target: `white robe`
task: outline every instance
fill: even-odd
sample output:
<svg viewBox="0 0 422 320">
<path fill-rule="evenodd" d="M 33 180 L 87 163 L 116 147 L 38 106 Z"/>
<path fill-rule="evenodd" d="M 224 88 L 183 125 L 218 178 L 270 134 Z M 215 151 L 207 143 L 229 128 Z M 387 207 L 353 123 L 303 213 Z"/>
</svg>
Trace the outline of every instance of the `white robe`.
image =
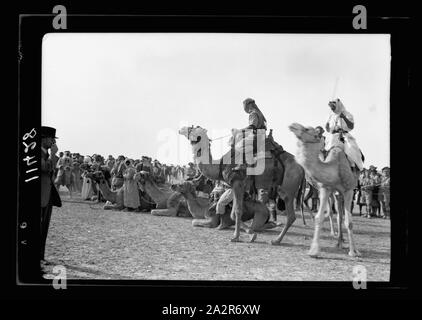
<svg viewBox="0 0 422 320">
<path fill-rule="evenodd" d="M 349 132 L 352 130 L 348 128 L 346 122 L 339 116 L 340 112 L 342 112 L 348 120 L 354 123 L 353 115 L 347 111 L 345 109 L 342 103 L 338 100 L 336 110 L 330 115 L 327 121 L 329 127 L 328 136 L 327 134 L 325 149 L 329 151 L 332 147 L 337 146 L 341 148 L 345 153 L 350 161 L 354 163 L 361 170 L 364 168 L 360 149 L 355 139 Z M 332 132 L 337 130 L 341 129 L 348 132 L 343 134 L 344 140 L 344 144 L 339 140 L 340 136 L 340 133 L 336 133 L 332 134 Z"/>
</svg>

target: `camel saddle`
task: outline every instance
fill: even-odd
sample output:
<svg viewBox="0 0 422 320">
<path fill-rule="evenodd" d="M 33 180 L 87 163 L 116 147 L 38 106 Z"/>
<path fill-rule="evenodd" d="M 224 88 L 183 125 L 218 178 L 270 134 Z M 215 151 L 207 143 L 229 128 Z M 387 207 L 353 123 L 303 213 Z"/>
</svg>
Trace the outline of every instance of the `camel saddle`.
<svg viewBox="0 0 422 320">
<path fill-rule="evenodd" d="M 255 163 L 249 164 L 246 163 L 245 159 L 251 159 L 255 158 L 255 162 L 256 160 L 264 158 L 268 160 L 273 159 L 274 163 L 274 168 L 280 167 L 284 173 L 285 167 L 281 155 L 286 152 L 282 146 L 275 142 L 270 131 L 270 133 L 265 139 L 265 152 L 252 152 L 257 150 L 255 143 L 254 150 L 250 147 L 248 151 L 244 149 L 242 150 L 235 149 L 233 143 L 231 149 L 231 150 L 222 157 L 220 163 L 220 171 L 219 175 L 221 179 L 227 181 L 229 184 L 234 176 L 246 176 L 246 169 L 249 167 L 253 167 L 256 165 Z M 252 190 L 257 191 L 255 180 L 256 180 L 256 176 L 251 176 L 249 180 L 250 188 Z M 225 161 L 229 160 L 232 165 L 235 165 L 230 169 L 222 170 L 223 159 Z M 236 164 L 235 162 L 236 156 L 239 157 L 239 152 L 242 152 L 243 160 L 243 164 Z M 270 193 L 275 193 L 277 190 L 270 190 Z M 246 158 L 247 155 L 250 158 Z"/>
<path fill-rule="evenodd" d="M 256 142 L 255 140 L 253 148 L 242 149 L 243 155 L 243 165 L 238 165 L 232 170 L 238 170 L 245 167 L 251 167 L 255 166 L 255 163 L 249 164 L 244 160 L 248 159 L 255 159 L 254 163 L 259 159 L 269 159 L 274 158 L 274 166 L 277 167 L 279 163 L 283 167 L 285 167 L 280 157 L 281 154 L 285 152 L 284 148 L 276 142 L 274 140 L 271 133 L 265 139 L 265 152 L 257 152 Z M 234 163 L 235 157 L 236 152 L 232 152 L 231 157 L 232 163 Z M 232 151 L 234 151 L 234 146 L 232 145 Z"/>
</svg>

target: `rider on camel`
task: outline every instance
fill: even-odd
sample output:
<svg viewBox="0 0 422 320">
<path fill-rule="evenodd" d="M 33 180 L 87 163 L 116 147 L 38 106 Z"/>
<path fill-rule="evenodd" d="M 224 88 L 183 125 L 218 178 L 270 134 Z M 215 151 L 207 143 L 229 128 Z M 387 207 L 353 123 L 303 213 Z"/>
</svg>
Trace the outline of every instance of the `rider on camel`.
<svg viewBox="0 0 422 320">
<path fill-rule="evenodd" d="M 326 144 L 325 148 L 328 152 L 332 147 L 339 147 L 343 149 L 349 160 L 352 164 L 352 168 L 356 166 L 358 171 L 363 170 L 363 156 L 358 146 L 354 137 L 349 132 L 354 129 L 354 122 L 353 115 L 346 110 L 339 98 L 333 101 L 330 101 L 328 104 L 332 111 L 326 123 L 326 129 L 329 134 L 326 140 Z"/>
</svg>

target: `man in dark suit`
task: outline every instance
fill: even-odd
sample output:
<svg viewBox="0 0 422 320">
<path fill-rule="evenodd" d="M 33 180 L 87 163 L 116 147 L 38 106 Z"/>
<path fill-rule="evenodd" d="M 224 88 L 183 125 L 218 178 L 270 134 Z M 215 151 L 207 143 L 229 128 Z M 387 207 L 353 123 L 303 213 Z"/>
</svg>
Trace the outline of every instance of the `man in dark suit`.
<svg viewBox="0 0 422 320">
<path fill-rule="evenodd" d="M 43 126 L 41 130 L 41 203 L 40 230 L 40 262 L 44 263 L 45 247 L 52 210 L 52 206 L 61 207 L 61 200 L 57 190 L 54 184 L 54 171 L 59 158 L 56 155 L 58 148 L 56 145 L 56 129 Z"/>
</svg>

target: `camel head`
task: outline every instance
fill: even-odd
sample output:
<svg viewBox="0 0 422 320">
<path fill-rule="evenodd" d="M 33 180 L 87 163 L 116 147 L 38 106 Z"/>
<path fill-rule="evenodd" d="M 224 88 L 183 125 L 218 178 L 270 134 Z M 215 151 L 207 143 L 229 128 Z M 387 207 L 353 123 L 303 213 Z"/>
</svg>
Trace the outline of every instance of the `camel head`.
<svg viewBox="0 0 422 320">
<path fill-rule="evenodd" d="M 144 184 L 148 181 L 151 182 L 152 180 L 152 176 L 149 172 L 145 171 L 139 171 L 141 172 L 137 172 L 134 177 L 136 179 L 140 182 L 141 185 L 146 185 Z"/>
<path fill-rule="evenodd" d="M 213 181 L 202 174 L 199 177 L 190 181 L 193 185 L 197 191 L 201 191 L 205 193 L 211 193 L 214 188 L 214 184 Z"/>
<path fill-rule="evenodd" d="M 200 142 L 203 137 L 207 137 L 207 130 L 199 126 L 194 127 L 194 126 L 189 127 L 185 126 L 186 127 L 182 127 L 179 131 L 179 135 L 180 134 L 184 136 L 193 144 Z"/>
<path fill-rule="evenodd" d="M 88 178 L 92 179 L 94 182 L 103 184 L 106 183 L 106 180 L 104 175 L 102 171 L 96 171 L 94 172 L 90 172 L 85 176 Z"/>
<path fill-rule="evenodd" d="M 316 129 L 312 127 L 305 127 L 300 124 L 296 123 L 294 123 L 289 126 L 289 130 L 293 132 L 299 140 L 303 142 L 304 143 L 317 143 L 321 142 L 321 140 Z"/>
<path fill-rule="evenodd" d="M 179 184 L 174 184 L 170 187 L 173 191 L 181 193 L 182 195 L 193 194 L 191 195 L 196 195 L 196 190 L 194 184 L 190 181 L 185 181 Z"/>
</svg>

